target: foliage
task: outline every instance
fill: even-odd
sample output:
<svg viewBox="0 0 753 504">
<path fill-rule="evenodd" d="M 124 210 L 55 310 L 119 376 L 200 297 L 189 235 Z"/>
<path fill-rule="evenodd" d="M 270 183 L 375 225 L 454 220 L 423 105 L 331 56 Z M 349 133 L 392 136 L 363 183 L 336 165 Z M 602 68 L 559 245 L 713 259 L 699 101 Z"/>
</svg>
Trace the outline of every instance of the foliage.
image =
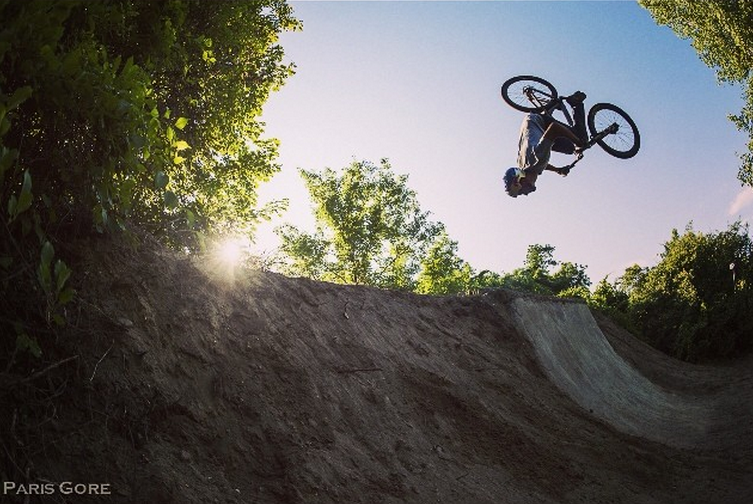
<svg viewBox="0 0 753 504">
<path fill-rule="evenodd" d="M 606 314 L 613 320 L 636 336 L 640 334 L 628 314 L 629 308 L 629 295 L 624 289 L 624 284 L 621 284 L 619 280 L 613 284 L 608 281 L 608 277 L 604 277 L 596 286 L 593 291 L 583 297 L 591 308 Z"/>
<path fill-rule="evenodd" d="M 499 279 L 499 285 L 515 290 L 540 294 L 570 297 L 585 297 L 591 282 L 586 273 L 584 266 L 568 262 L 559 262 L 554 259 L 555 246 L 549 245 L 534 244 L 529 246 L 523 267 L 515 270 L 511 274 L 502 275 Z M 551 272 L 552 267 L 559 265 L 559 270 Z"/>
<path fill-rule="evenodd" d="M 559 263 L 553 259 L 554 246 L 546 245 L 533 245 L 529 247 L 524 267 L 506 275 L 485 271 L 478 273 L 458 255 L 458 243 L 448 236 L 443 224 L 429 221 L 429 213 L 421 210 L 415 193 L 407 186 L 407 175 L 396 175 L 386 159 L 378 165 L 365 161 L 354 161 L 340 173 L 327 168 L 320 173 L 300 170 L 315 206 L 316 228 L 313 232 L 306 232 L 290 225 L 279 227 L 277 232 L 281 239 L 280 254 L 283 273 L 339 283 L 362 284 L 435 295 L 468 294 L 490 288 L 505 287 L 525 291 L 559 295 L 583 296 L 590 283 L 583 266 L 570 263 Z M 551 273 L 551 268 L 559 264 L 561 268 Z"/>
<path fill-rule="evenodd" d="M 591 302 L 614 313 L 621 313 L 641 336 L 654 346 L 669 354 L 684 360 L 694 361 L 735 356 L 749 350 L 753 343 L 753 322 L 748 315 L 753 307 L 753 246 L 746 226 L 736 222 L 725 231 L 707 234 L 694 231 L 690 225 L 682 235 L 674 229 L 656 266 L 650 268 L 630 267 L 614 285 L 600 284 L 591 298 Z"/>
<path fill-rule="evenodd" d="M 197 248 L 200 235 L 229 226 L 251 228 L 254 222 L 275 208 L 256 210 L 256 187 L 275 172 L 276 141 L 263 139 L 263 126 L 258 119 L 264 100 L 292 73 L 292 66 L 282 64 L 282 50 L 276 43 L 279 32 L 299 27 L 283 0 L 205 2 L 198 0 L 20 1 L 0 0 L 3 29 L 0 33 L 0 283 L 3 313 L 16 315 L 1 319 L 2 333 L 15 333 L 20 341 L 32 341 L 28 323 L 37 315 L 48 321 L 62 323 L 66 302 L 73 296 L 69 284 L 71 271 L 59 255 L 72 235 L 93 228 L 101 232 L 123 229 L 132 220 L 177 246 Z M 41 313 L 34 307 L 43 298 Z"/>
<path fill-rule="evenodd" d="M 317 173 L 300 170 L 315 204 L 316 228 L 312 234 L 289 225 L 276 229 L 281 241 L 280 251 L 283 273 L 340 283 L 362 284 L 413 291 L 433 295 L 466 294 L 499 287 L 544 294 L 586 297 L 590 283 L 583 266 L 566 262 L 561 264 L 553 259 L 554 248 L 550 245 L 533 245 L 529 247 L 524 266 L 510 274 L 500 274 L 485 270 L 478 273 L 458 255 L 458 243 L 449 237 L 443 225 L 429 221 L 427 212 L 421 211 L 415 194 L 407 185 L 407 176 L 397 176 L 385 159 L 378 166 L 365 161 L 354 161 L 339 174 L 330 169 Z M 551 272 L 559 263 L 560 269 Z"/>
<path fill-rule="evenodd" d="M 289 274 L 307 276 L 316 279 L 340 283 L 371 285 L 406 290 L 415 290 L 422 259 L 442 232 L 443 226 L 430 221 L 428 212 L 421 211 L 415 192 L 407 187 L 407 175 L 397 175 L 385 159 L 378 165 L 365 161 L 354 161 L 339 174 L 328 167 L 320 173 L 300 170 L 315 206 L 316 232 L 308 233 L 289 225 L 278 228 L 277 232 L 281 239 L 280 251 L 284 259 L 283 271 Z"/>
<path fill-rule="evenodd" d="M 430 247 L 426 256 L 421 262 L 421 269 L 417 279 L 416 289 L 417 293 L 437 295 L 467 293 L 480 286 L 472 284 L 475 279 L 473 270 L 469 264 L 459 257 L 456 242 L 450 239 L 444 229 Z"/>
<path fill-rule="evenodd" d="M 703 61 L 717 72 L 718 77 L 722 82 L 742 83 L 745 103 L 740 113 L 731 117 L 737 128 L 749 134 L 748 152 L 741 155 L 742 163 L 738 177 L 745 184 L 753 186 L 753 73 L 753 2 L 746 0 L 735 1 L 721 0 L 696 1 L 692 0 L 640 0 L 639 3 L 651 13 L 657 23 L 669 26 L 678 36 L 689 39 Z"/>
<path fill-rule="evenodd" d="M 486 270 L 478 272 L 457 255 L 457 243 L 444 236 L 434 244 L 423 265 L 418 292 L 423 293 L 440 294 L 475 293 L 488 289 L 505 288 L 517 291 L 564 297 L 576 297 L 587 298 L 589 294 L 588 288 L 591 283 L 584 266 L 568 262 L 560 262 L 554 259 L 555 246 L 536 244 L 528 246 L 524 265 L 508 273 L 498 273 Z M 556 266 L 560 267 L 553 271 Z"/>
</svg>

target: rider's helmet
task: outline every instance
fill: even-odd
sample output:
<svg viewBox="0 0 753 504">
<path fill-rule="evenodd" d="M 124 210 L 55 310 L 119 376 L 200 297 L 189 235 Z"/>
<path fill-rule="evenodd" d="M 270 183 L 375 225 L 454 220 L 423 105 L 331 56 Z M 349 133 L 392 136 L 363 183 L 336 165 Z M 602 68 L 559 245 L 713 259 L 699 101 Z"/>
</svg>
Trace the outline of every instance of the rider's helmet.
<svg viewBox="0 0 753 504">
<path fill-rule="evenodd" d="M 513 197 L 517 197 L 520 193 L 521 186 L 514 183 L 520 181 L 525 175 L 521 169 L 517 167 L 512 167 L 506 170 L 503 180 L 505 185 L 505 190 L 509 196 Z"/>
</svg>

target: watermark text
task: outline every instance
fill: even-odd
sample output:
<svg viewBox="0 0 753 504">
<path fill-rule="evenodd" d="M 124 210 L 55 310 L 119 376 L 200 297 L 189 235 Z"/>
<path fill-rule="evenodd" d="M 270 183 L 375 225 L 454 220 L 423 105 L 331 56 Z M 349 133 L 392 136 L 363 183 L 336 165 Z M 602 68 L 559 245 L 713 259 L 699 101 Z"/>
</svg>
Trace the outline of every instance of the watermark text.
<svg viewBox="0 0 753 504">
<path fill-rule="evenodd" d="M 46 482 L 42 483 L 19 483 L 8 481 L 2 483 L 2 495 L 54 495 L 58 494 L 63 495 L 112 495 L 111 483 L 79 483 L 68 481 L 57 483 Z"/>
</svg>

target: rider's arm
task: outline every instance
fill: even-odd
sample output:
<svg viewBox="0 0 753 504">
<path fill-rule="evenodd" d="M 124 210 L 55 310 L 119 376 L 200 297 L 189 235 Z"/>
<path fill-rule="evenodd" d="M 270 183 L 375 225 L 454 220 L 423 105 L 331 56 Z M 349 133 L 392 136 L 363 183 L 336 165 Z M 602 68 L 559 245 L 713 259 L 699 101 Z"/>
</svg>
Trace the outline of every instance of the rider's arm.
<svg viewBox="0 0 753 504">
<path fill-rule="evenodd" d="M 570 170 L 570 167 L 557 167 L 550 164 L 549 163 L 545 169 L 545 170 L 552 171 L 558 174 L 563 176 L 567 176 Z"/>
</svg>

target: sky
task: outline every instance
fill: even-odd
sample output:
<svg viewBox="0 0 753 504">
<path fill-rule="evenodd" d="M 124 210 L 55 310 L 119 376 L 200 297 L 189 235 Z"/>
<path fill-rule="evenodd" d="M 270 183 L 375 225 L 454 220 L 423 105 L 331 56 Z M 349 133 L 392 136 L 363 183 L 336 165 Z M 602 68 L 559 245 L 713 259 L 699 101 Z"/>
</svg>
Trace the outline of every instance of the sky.
<svg viewBox="0 0 753 504">
<path fill-rule="evenodd" d="M 281 172 L 260 188 L 261 202 L 287 197 L 291 205 L 285 214 L 259 229 L 254 248 L 265 255 L 277 246 L 273 228 L 286 222 L 312 230 L 312 206 L 298 170 L 342 169 L 355 160 L 378 162 L 387 157 L 395 172 L 408 175 L 408 184 L 433 220 L 444 223 L 462 258 L 475 269 L 507 273 L 522 266 L 529 244 L 552 244 L 555 259 L 584 265 L 594 285 L 606 276 L 613 282 L 629 265 L 654 266 L 673 228 L 682 232 L 692 221 L 693 229 L 706 233 L 725 230 L 731 222 L 753 220 L 753 189 L 742 187 L 736 176 L 746 139 L 727 118 L 743 107 L 741 88 L 718 82 L 714 72 L 702 62 L 688 40 L 679 39 L 669 28 L 657 25 L 646 10 L 633 1 L 318 1 L 290 2 L 304 29 L 281 36 L 286 62 L 296 63 L 296 73 L 267 101 L 262 118 L 266 125 L 266 136 L 279 139 Z M 504 104 L 499 93 L 504 80 L 519 74 L 535 74 L 553 83 L 562 95 L 581 90 L 587 94 L 586 107 L 606 101 L 625 109 L 639 126 L 642 144 L 639 154 L 628 160 L 614 158 L 595 146 L 565 179 L 549 171 L 539 178 L 535 194 L 511 199 L 504 191 L 502 173 L 516 162 L 518 133 L 524 115 Z M 572 158 L 554 154 L 552 164 L 566 165 Z"/>
</svg>

